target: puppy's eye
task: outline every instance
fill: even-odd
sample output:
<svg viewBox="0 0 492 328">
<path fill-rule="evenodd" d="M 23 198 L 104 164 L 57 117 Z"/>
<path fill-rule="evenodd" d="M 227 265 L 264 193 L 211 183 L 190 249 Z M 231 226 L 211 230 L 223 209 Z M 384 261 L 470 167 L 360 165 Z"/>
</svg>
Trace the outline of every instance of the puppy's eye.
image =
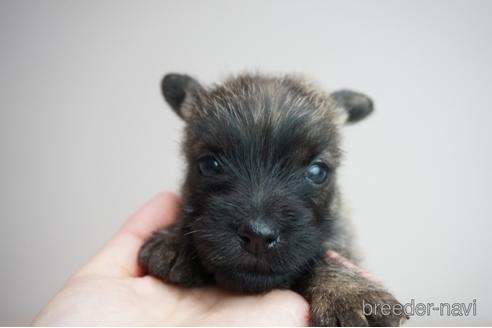
<svg viewBox="0 0 492 328">
<path fill-rule="evenodd" d="M 220 164 L 217 159 L 216 159 L 212 156 L 206 156 L 199 159 L 198 163 L 198 167 L 201 174 L 202 175 L 207 177 L 215 175 L 221 172 L 221 168 Z"/>
<path fill-rule="evenodd" d="M 318 163 L 314 163 L 310 165 L 307 169 L 305 173 L 305 178 L 310 182 L 316 184 L 320 184 L 326 181 L 327 178 L 330 172 L 330 171 L 327 165 L 323 163 L 319 162 Z"/>
</svg>

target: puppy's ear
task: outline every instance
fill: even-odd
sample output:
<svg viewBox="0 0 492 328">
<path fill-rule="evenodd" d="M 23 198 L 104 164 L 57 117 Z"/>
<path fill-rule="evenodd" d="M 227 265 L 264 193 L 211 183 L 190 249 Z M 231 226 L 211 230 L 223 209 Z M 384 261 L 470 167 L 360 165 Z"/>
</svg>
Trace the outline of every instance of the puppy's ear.
<svg viewBox="0 0 492 328">
<path fill-rule="evenodd" d="M 371 99 L 367 96 L 363 94 L 349 90 L 341 90 L 339 91 L 333 92 L 330 96 L 335 100 L 341 113 L 340 112 L 341 122 L 344 123 L 354 123 L 359 121 L 365 118 L 373 112 L 373 103 Z"/>
<path fill-rule="evenodd" d="M 161 83 L 161 90 L 165 99 L 175 113 L 183 119 L 185 119 L 189 116 L 190 104 L 200 96 L 200 94 L 205 93 L 205 89 L 194 79 L 188 75 L 171 73 L 164 76 Z"/>
</svg>

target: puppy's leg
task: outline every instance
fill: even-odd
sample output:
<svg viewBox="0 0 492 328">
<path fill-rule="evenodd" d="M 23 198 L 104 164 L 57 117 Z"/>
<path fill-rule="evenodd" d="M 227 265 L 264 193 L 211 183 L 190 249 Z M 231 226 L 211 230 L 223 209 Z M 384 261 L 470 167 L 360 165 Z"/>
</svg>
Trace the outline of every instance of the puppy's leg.
<svg viewBox="0 0 492 328">
<path fill-rule="evenodd" d="M 304 292 L 311 305 L 311 318 L 313 326 L 399 326 L 407 319 L 399 302 L 377 282 L 373 281 L 368 275 L 336 253 L 332 252 L 330 256 L 324 261 L 320 261 L 315 267 L 311 278 Z M 390 307 L 388 311 L 384 310 Z"/>
<path fill-rule="evenodd" d="M 189 241 L 183 233 L 182 227 L 178 224 L 169 228 L 159 231 L 146 241 L 139 252 L 138 258 L 138 262 L 147 273 L 164 281 L 189 287 L 203 285 L 207 282 L 207 275 L 200 266 L 194 259 L 194 253 Z"/>
</svg>

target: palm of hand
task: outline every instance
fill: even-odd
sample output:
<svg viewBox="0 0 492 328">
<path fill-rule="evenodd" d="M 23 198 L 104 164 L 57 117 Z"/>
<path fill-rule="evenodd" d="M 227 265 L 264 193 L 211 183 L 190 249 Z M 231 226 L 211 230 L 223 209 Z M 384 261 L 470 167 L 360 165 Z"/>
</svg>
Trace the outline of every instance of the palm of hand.
<svg viewBox="0 0 492 328">
<path fill-rule="evenodd" d="M 306 325 L 308 318 L 308 303 L 299 295 L 287 290 L 278 290 L 262 295 L 247 296 L 229 293 L 214 287 L 186 289 L 166 284 L 155 278 L 143 275 L 136 262 L 137 253 L 144 240 L 154 231 L 171 223 L 178 214 L 178 200 L 175 195 L 163 193 L 159 195 L 135 214 L 121 230 L 95 258 L 70 278 L 62 289 L 42 311 L 34 321 L 34 325 L 136 325 L 140 326 L 155 325 L 206 325 L 210 326 L 255 325 Z"/>
</svg>

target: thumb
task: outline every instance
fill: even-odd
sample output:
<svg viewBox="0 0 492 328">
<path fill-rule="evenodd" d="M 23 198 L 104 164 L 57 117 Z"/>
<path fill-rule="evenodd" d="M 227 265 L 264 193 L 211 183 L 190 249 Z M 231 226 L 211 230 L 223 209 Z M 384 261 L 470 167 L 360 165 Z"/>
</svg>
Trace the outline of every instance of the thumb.
<svg viewBox="0 0 492 328">
<path fill-rule="evenodd" d="M 141 208 L 133 215 L 129 219 L 124 225 L 97 255 L 78 272 L 76 276 L 87 274 L 98 274 L 110 276 L 126 276 L 134 277 L 142 274 L 137 262 L 137 255 L 140 248 L 144 242 L 153 232 L 158 230 L 175 222 L 179 213 L 179 207 L 180 203 L 177 195 L 173 193 L 163 192 L 156 196 Z"/>
</svg>

